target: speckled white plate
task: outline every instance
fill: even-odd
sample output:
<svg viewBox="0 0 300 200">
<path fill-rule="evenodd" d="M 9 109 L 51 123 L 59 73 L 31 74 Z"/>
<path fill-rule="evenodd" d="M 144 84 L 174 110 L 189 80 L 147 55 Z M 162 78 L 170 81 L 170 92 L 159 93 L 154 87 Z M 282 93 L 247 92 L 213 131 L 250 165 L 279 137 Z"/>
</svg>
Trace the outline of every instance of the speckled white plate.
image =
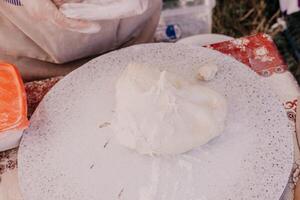
<svg viewBox="0 0 300 200">
<path fill-rule="evenodd" d="M 284 109 L 265 82 L 247 67 L 231 58 L 212 50 L 198 47 L 191 47 L 180 44 L 149 44 L 136 46 L 113 52 L 95 59 L 69 75 L 57 84 L 48 94 L 39 106 L 31 120 L 31 126 L 24 135 L 19 152 L 19 171 L 20 185 L 24 200 L 170 200 L 209 200 L 242 199 L 249 200 L 253 199 L 274 200 L 279 199 L 287 183 L 293 160 L 293 151 L 292 134 L 294 130 L 287 118 Z M 229 105 L 229 113 L 225 132 L 219 137 L 207 144 L 186 154 L 170 157 L 155 157 L 143 156 L 119 146 L 113 138 L 113 132 L 110 126 L 114 105 L 114 85 L 121 72 L 129 62 L 138 62 L 150 64 L 154 67 L 171 71 L 185 76 L 194 77 L 199 65 L 209 60 L 215 60 L 220 70 L 215 80 L 207 84 L 227 97 Z"/>
<path fill-rule="evenodd" d="M 203 46 L 217 43 L 227 41 L 235 39 L 232 37 L 220 34 L 198 34 L 200 35 L 196 35 L 181 39 L 176 42 L 178 43 L 185 44 L 195 46 Z"/>
</svg>

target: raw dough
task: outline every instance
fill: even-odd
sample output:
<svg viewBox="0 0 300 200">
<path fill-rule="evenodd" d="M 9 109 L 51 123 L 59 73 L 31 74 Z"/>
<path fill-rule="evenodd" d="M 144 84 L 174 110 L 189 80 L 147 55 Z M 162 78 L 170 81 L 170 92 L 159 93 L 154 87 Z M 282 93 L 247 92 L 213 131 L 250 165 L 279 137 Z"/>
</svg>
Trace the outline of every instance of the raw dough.
<svg viewBox="0 0 300 200">
<path fill-rule="evenodd" d="M 177 154 L 186 152 L 206 143 L 213 138 L 217 136 L 223 131 L 227 108 L 226 100 L 218 93 L 213 90 L 198 83 L 193 83 L 183 79 L 176 75 L 167 71 L 160 71 L 149 66 L 134 64 L 130 64 L 125 70 L 119 79 L 116 85 L 116 92 L 115 121 L 113 125 L 115 131 L 115 135 L 120 144 L 136 151 L 142 154 L 158 155 L 163 154 Z"/>
<path fill-rule="evenodd" d="M 213 79 L 216 75 L 218 70 L 218 66 L 216 64 L 212 63 L 208 62 L 210 63 L 207 63 L 200 67 L 198 71 L 197 78 L 200 80 L 209 81 Z"/>
</svg>

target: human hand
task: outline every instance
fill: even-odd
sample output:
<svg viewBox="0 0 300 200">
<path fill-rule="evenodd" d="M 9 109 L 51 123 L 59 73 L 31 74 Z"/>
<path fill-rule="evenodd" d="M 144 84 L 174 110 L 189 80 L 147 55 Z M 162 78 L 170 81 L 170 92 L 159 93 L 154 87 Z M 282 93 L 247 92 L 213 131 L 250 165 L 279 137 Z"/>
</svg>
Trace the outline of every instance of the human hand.
<svg viewBox="0 0 300 200">
<path fill-rule="evenodd" d="M 67 3 L 80 3 L 84 1 L 82 0 L 52 0 L 54 4 L 58 7 L 60 7 L 62 4 Z"/>
</svg>

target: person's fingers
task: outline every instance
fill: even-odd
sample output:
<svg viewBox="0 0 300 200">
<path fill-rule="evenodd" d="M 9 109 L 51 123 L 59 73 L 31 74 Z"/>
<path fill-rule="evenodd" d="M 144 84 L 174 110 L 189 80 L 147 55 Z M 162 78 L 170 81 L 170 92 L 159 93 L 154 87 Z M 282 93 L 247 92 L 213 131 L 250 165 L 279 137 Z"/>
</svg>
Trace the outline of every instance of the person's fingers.
<svg viewBox="0 0 300 200">
<path fill-rule="evenodd" d="M 60 7 L 64 2 L 64 0 L 52 0 L 54 4 L 58 7 Z"/>
<path fill-rule="evenodd" d="M 88 33 L 95 33 L 99 32 L 101 28 L 99 24 L 95 22 L 87 21 L 80 20 L 70 19 L 66 17 L 61 13 L 53 2 L 49 0 L 35 0 L 35 2 L 30 2 L 28 1 L 34 1 L 32 0 L 27 0 L 28 2 L 29 3 L 24 4 L 24 5 L 30 12 L 37 21 L 42 20 L 49 20 L 55 25 L 63 29 L 67 29 L 75 32 Z M 61 0 L 56 0 L 57 1 L 56 3 Z"/>
<path fill-rule="evenodd" d="M 52 0 L 54 4 L 58 7 L 59 7 L 65 3 L 79 3 L 84 1 L 82 0 Z"/>
</svg>

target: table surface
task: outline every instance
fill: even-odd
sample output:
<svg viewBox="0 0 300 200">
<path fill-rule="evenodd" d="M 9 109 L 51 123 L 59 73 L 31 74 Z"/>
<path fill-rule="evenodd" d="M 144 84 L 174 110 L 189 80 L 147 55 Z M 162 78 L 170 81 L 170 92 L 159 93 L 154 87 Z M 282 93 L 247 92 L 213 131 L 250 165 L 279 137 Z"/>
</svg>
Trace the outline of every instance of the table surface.
<svg viewBox="0 0 300 200">
<path fill-rule="evenodd" d="M 287 67 L 279 54 L 275 45 L 270 37 L 264 33 L 255 35 L 207 46 L 207 48 L 210 48 L 231 56 L 248 66 L 263 78 L 269 82 L 272 90 L 276 93 L 282 102 L 287 112 L 287 116 L 292 124 L 295 125 L 296 115 L 297 97 L 300 96 L 299 88 L 291 73 L 287 71 Z M 13 200 L 22 200 L 18 186 L 17 171 L 17 149 L 12 150 L 0 153 L 0 199 Z M 27 93 L 28 109 L 28 117 L 30 117 L 44 96 L 62 77 L 56 77 L 50 79 L 26 83 L 25 88 Z M 294 136 L 295 150 L 295 160 L 293 170 L 284 193 L 281 198 L 281 200 L 298 200 L 300 194 L 294 193 L 296 182 L 298 181 L 300 173 L 300 157 L 299 148 L 296 132 Z"/>
</svg>

